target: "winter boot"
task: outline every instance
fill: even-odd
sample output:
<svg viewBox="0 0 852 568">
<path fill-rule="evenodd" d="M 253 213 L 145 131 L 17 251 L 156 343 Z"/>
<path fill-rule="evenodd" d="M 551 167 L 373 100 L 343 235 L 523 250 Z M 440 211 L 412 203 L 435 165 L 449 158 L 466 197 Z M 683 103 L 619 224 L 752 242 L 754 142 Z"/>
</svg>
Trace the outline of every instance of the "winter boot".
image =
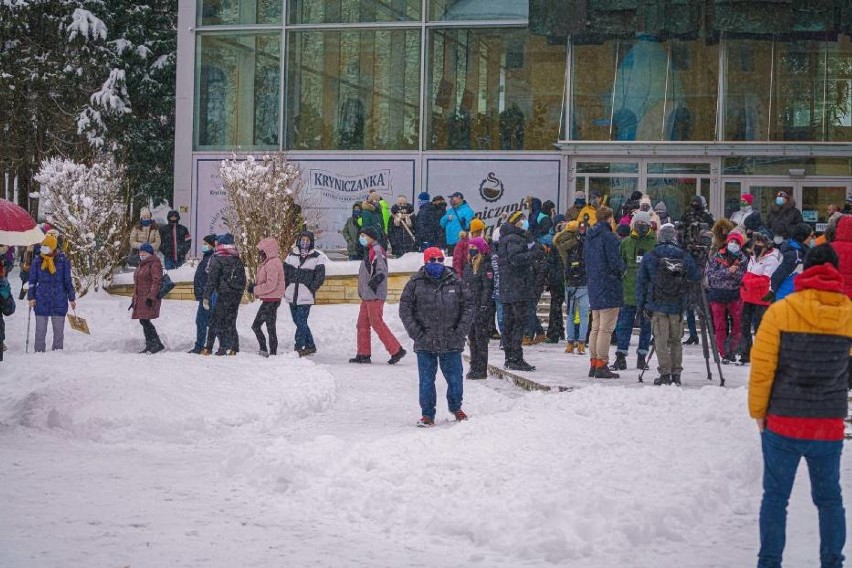
<svg viewBox="0 0 852 568">
<path fill-rule="evenodd" d="M 699 342 L 698 336 L 694 335 L 690 335 L 687 340 L 683 341 L 682 345 L 697 345 Z"/>
<path fill-rule="evenodd" d="M 566 345 L 564 352 L 567 354 L 573 354 L 575 349 L 575 344 L 574 342 L 569 340 Z"/>
<path fill-rule="evenodd" d="M 371 355 L 357 355 L 353 358 L 349 358 L 349 363 L 360 364 L 371 364 Z"/>
<path fill-rule="evenodd" d="M 468 416 L 466 414 L 463 410 L 459 409 L 453 413 L 457 421 L 461 421 L 468 420 Z"/>
<path fill-rule="evenodd" d="M 152 344 L 149 351 L 150 354 L 154 354 L 164 350 L 165 348 L 163 344 L 158 340 Z"/>
<path fill-rule="evenodd" d="M 663 374 L 654 380 L 653 384 L 657 386 L 664 385 L 670 385 L 672 382 L 672 375 L 668 374 Z"/>
<path fill-rule="evenodd" d="M 722 355 L 721 362 L 723 364 L 727 365 L 735 362 L 735 355 L 729 354 L 724 354 L 726 355 Z"/>
<path fill-rule="evenodd" d="M 138 352 L 139 354 L 143 354 L 150 353 L 151 351 L 151 344 L 147 342 L 146 341 L 146 345 L 144 349 Z"/>
<path fill-rule="evenodd" d="M 594 378 L 603 379 L 615 379 L 620 378 L 618 374 L 613 372 L 607 365 L 605 361 L 598 360 L 598 365 L 595 370 Z"/>
<path fill-rule="evenodd" d="M 627 370 L 626 356 L 624 353 L 616 352 L 616 361 L 609 367 L 614 371 Z"/>
<path fill-rule="evenodd" d="M 750 359 L 749 355 L 740 355 L 739 365 L 749 365 L 750 363 Z"/>
<path fill-rule="evenodd" d="M 674 373 L 672 374 L 671 375 L 671 382 L 677 386 L 681 386 L 681 377 L 680 373 Z"/>
<path fill-rule="evenodd" d="M 268 358 L 269 356 L 269 352 L 264 349 L 260 349 L 257 354 L 264 358 Z"/>
<path fill-rule="evenodd" d="M 547 338 L 546 334 L 540 333 L 534 336 L 532 340 L 534 344 L 538 344 L 544 342 Z"/>
<path fill-rule="evenodd" d="M 204 349 L 203 347 L 199 353 L 199 354 L 203 356 L 208 356 L 212 354 L 212 350 L 211 348 L 207 348 L 205 347 Z"/>
<path fill-rule="evenodd" d="M 590 367 L 588 375 L 589 378 L 594 378 L 596 369 L 599 363 L 599 360 L 595 359 L 591 359 L 590 362 Z"/>
<path fill-rule="evenodd" d="M 431 417 L 425 416 L 424 416 L 417 422 L 417 427 L 422 428 L 428 428 L 434 426 L 434 421 Z"/>
<path fill-rule="evenodd" d="M 637 357 L 637 366 L 636 368 L 640 370 L 646 370 L 649 368 L 646 362 L 646 356 L 642 354 L 638 354 Z"/>
<path fill-rule="evenodd" d="M 388 362 L 389 365 L 393 365 L 400 361 L 407 353 L 404 348 L 400 347 L 396 354 L 392 355 Z"/>
<path fill-rule="evenodd" d="M 577 354 L 582 355 L 584 355 L 586 351 L 586 346 L 584 342 L 581 341 L 577 343 Z"/>
<path fill-rule="evenodd" d="M 298 352 L 300 357 L 303 357 L 311 355 L 316 353 L 317 349 L 314 347 L 305 347 L 305 348 L 301 350 Z"/>
<path fill-rule="evenodd" d="M 523 371 L 528 372 L 535 371 L 535 367 L 529 364 L 525 360 L 521 359 L 520 360 L 510 361 L 507 363 L 506 368 L 510 370 Z"/>
<path fill-rule="evenodd" d="M 530 346 L 534 344 L 534 340 L 533 337 L 528 336 L 524 336 L 522 340 L 522 346 Z"/>
</svg>

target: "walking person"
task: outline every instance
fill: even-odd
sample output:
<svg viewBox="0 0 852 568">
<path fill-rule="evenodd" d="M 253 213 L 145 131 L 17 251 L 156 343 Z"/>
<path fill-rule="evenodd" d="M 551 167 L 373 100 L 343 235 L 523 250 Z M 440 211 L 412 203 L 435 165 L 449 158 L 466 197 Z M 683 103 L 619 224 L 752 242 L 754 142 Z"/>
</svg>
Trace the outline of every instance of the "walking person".
<svg viewBox="0 0 852 568">
<path fill-rule="evenodd" d="M 209 265 L 208 278 L 204 293 L 203 303 L 205 309 L 212 309 L 206 346 L 201 355 L 211 355 L 216 337 L 219 337 L 219 348 L 214 354 L 218 356 L 235 355 L 239 350 L 236 322 L 239 308 L 246 285 L 245 267 L 235 246 L 233 235 L 227 233 L 217 237 L 213 256 Z M 216 294 L 215 304 L 210 299 Z"/>
<path fill-rule="evenodd" d="M 6 349 L 5 344 L 5 323 L 4 318 L 10 316 L 15 312 L 16 306 L 9 281 L 4 267 L 0 265 L 0 362 L 2 362 L 4 357 L 3 353 Z"/>
<path fill-rule="evenodd" d="M 163 350 L 164 346 L 151 320 L 158 319 L 162 300 L 158 297 L 163 277 L 163 266 L 150 243 L 143 243 L 139 250 L 140 263 L 134 272 L 134 289 L 132 303 L 132 319 L 139 320 L 143 330 L 145 341 L 145 347 L 140 353 L 154 354 Z"/>
<path fill-rule="evenodd" d="M 494 272 L 491 265 L 490 248 L 482 237 L 475 237 L 469 242 L 468 261 L 464 269 L 464 281 L 466 299 L 471 305 L 474 313 L 473 320 L 468 337 L 470 352 L 470 368 L 466 378 L 475 380 L 487 378 L 488 349 L 492 323 L 494 319 L 493 299 L 494 283 Z"/>
<path fill-rule="evenodd" d="M 768 308 L 754 341 L 748 394 L 750 416 L 755 419 L 760 433 L 764 467 L 762 500 L 759 519 L 760 539 L 757 568 L 780 568 L 785 547 L 787 508 L 800 460 L 804 457 L 808 467 L 812 499 L 818 511 L 820 544 L 820 564 L 821 568 L 842 567 L 844 559 L 843 550 L 846 538 L 846 519 L 841 490 L 841 457 L 844 440 L 844 419 L 848 414 L 849 354 L 852 344 L 852 301 L 843 293 L 843 279 L 837 268 L 839 258 L 829 245 L 821 245 L 809 251 L 804 261 L 804 270 L 795 280 L 795 292 Z"/>
<path fill-rule="evenodd" d="M 72 309 L 76 309 L 76 297 L 71 276 L 71 264 L 67 257 L 57 249 L 58 241 L 55 235 L 47 235 L 41 244 L 38 254 L 33 260 L 29 275 L 27 297 L 29 301 L 29 307 L 35 310 L 36 324 L 34 348 L 35 352 L 46 352 L 46 338 L 48 322 L 50 322 L 53 329 L 52 350 L 62 350 L 64 345 L 64 326 L 69 304 Z"/>
<path fill-rule="evenodd" d="M 179 223 L 180 216 L 177 210 L 171 210 L 167 216 L 168 224 L 160 228 L 161 251 L 164 257 L 164 266 L 166 270 L 174 269 L 183 265 L 192 243 L 192 239 L 187 227 Z"/>
<path fill-rule="evenodd" d="M 387 279 L 389 274 L 385 252 L 379 241 L 379 233 L 372 227 L 365 227 L 358 238 L 367 252 L 359 268 L 358 291 L 361 302 L 356 326 L 357 334 L 357 352 L 354 358 L 348 359 L 351 364 L 371 364 L 371 329 L 375 331 L 380 340 L 391 355 L 388 364 L 397 364 L 407 353 L 387 326 L 383 319 L 383 309 L 387 296 Z"/>
<path fill-rule="evenodd" d="M 316 345 L 308 323 L 311 307 L 315 303 L 318 290 L 323 285 L 325 278 L 325 258 L 320 252 L 315 250 L 314 234 L 309 231 L 303 231 L 297 238 L 296 243 L 286 258 L 284 264 L 285 280 L 286 284 L 285 297 L 289 305 L 292 319 L 296 327 L 294 348 L 300 357 L 316 353 Z"/>
<path fill-rule="evenodd" d="M 692 255 L 676 245 L 676 230 L 673 224 L 663 224 L 657 234 L 657 244 L 653 250 L 643 256 L 637 277 L 637 309 L 645 313 L 651 320 L 660 376 L 654 380 L 654 385 L 681 385 L 682 355 L 683 312 L 688 301 L 688 292 L 691 286 L 700 281 L 701 276 Z"/>
<path fill-rule="evenodd" d="M 757 333 L 763 316 L 770 303 L 765 297 L 769 293 L 771 278 L 781 261 L 781 255 L 775 247 L 772 239 L 767 230 L 754 232 L 752 236 L 751 253 L 743 279 L 740 291 L 740 297 L 743 303 L 741 323 L 742 337 L 741 345 L 740 364 L 749 364 L 752 345 L 752 330 Z"/>
<path fill-rule="evenodd" d="M 196 323 L 196 341 L 189 353 L 194 354 L 200 354 L 206 344 L 209 323 L 211 310 L 204 307 L 203 299 L 208 276 L 209 263 L 212 257 L 215 244 L 215 235 L 211 234 L 203 238 L 201 247 L 202 257 L 198 265 L 194 274 L 193 285 L 194 297 L 198 304 L 196 314 L 195 325 Z M 211 303 L 215 303 L 215 298 L 213 298 Z"/>
<path fill-rule="evenodd" d="M 617 343 L 616 360 L 612 366 L 613 370 L 627 370 L 626 358 L 628 354 L 633 330 L 634 321 L 638 318 L 640 331 L 638 341 L 636 368 L 642 370 L 646 369 L 646 357 L 649 351 L 651 335 L 651 320 L 637 309 L 636 284 L 638 270 L 644 255 L 656 246 L 656 237 L 652 227 L 652 220 L 648 212 L 640 210 L 635 212 L 632 218 L 630 235 L 620 243 L 619 250 L 621 258 L 626 267 L 623 279 L 623 304 L 620 310 L 616 327 Z"/>
<path fill-rule="evenodd" d="M 463 396 L 463 374 L 462 354 L 467 334 L 474 316 L 474 306 L 467 296 L 462 282 L 451 269 L 444 266 L 444 256 L 442 250 L 431 246 L 424 253 L 424 265 L 407 283 L 400 298 L 399 314 L 407 333 L 414 342 L 414 349 L 417 356 L 421 415 L 418 426 L 429 427 L 434 425 L 437 399 L 435 381 L 439 365 L 447 383 L 447 400 L 450 413 L 459 421 L 468 419 L 466 413 L 462 410 Z"/>
<path fill-rule="evenodd" d="M 740 288 L 748 266 L 748 260 L 741 250 L 744 240 L 743 236 L 738 232 L 730 232 L 724 246 L 713 253 L 708 262 L 706 273 L 708 285 L 707 295 L 714 325 L 716 346 L 724 364 L 734 363 L 740 340 L 742 305 Z M 727 330 L 728 318 L 730 318 L 730 344 L 727 343 L 728 337 Z"/>
<path fill-rule="evenodd" d="M 533 262 L 533 254 L 531 250 L 535 244 L 528 232 L 528 222 L 522 211 L 515 211 L 508 217 L 507 222 L 501 226 L 498 245 L 499 294 L 504 316 L 504 329 L 502 337 L 505 356 L 505 368 L 512 370 L 527 371 L 534 371 L 535 367 L 524 361 L 522 344 L 524 331 L 529 317 L 529 306 L 535 299 L 534 283 L 532 278 Z"/>
<path fill-rule="evenodd" d="M 279 256 L 279 243 L 274 237 L 266 237 L 258 243 L 257 248 L 260 261 L 258 268 L 255 282 L 248 285 L 248 292 L 261 300 L 261 304 L 251 327 L 258 341 L 259 347 L 259 355 L 266 357 L 277 354 L 278 341 L 277 336 L 277 315 L 285 289 L 285 271 Z M 268 349 L 266 338 L 262 329 L 265 323 L 269 337 Z"/>
<path fill-rule="evenodd" d="M 584 251 L 584 259 L 588 280 L 589 302 L 592 313 L 592 324 L 589 342 L 591 360 L 589 377 L 600 378 L 619 378 L 607 365 L 609 358 L 608 354 L 611 336 L 615 328 L 624 294 L 622 280 L 626 267 L 620 255 L 618 238 L 613 234 L 611 222 L 613 217 L 612 209 L 603 205 L 597 212 L 597 223 L 588 231 Z"/>
</svg>

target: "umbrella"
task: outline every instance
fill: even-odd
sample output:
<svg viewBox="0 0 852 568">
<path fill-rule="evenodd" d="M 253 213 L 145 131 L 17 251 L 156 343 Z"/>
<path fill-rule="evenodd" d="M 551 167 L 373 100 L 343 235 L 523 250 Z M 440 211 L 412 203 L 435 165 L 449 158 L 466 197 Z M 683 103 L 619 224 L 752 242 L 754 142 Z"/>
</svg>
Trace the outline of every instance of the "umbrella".
<svg viewBox="0 0 852 568">
<path fill-rule="evenodd" d="M 30 215 L 25 209 L 5 199 L 0 199 L 0 245 L 17 246 L 28 246 L 41 243 L 44 238 L 44 234 Z"/>
</svg>

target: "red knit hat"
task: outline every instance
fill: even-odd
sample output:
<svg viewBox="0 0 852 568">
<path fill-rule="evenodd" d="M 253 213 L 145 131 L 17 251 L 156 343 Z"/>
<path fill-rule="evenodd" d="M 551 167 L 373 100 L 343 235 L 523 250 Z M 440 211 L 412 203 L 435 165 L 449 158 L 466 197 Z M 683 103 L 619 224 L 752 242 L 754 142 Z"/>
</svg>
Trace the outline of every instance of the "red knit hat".
<svg viewBox="0 0 852 568">
<path fill-rule="evenodd" d="M 744 242 L 744 238 L 742 234 L 736 231 L 732 231 L 726 238 L 726 243 L 733 241 L 737 241 L 740 246 L 742 246 Z"/>
<path fill-rule="evenodd" d="M 753 195 L 749 194 L 750 193 L 746 193 L 741 195 L 741 200 L 746 202 L 750 205 L 754 204 L 753 203 Z"/>
<path fill-rule="evenodd" d="M 429 247 L 424 250 L 424 263 L 430 263 L 431 259 L 436 258 L 440 259 L 444 258 L 444 254 L 440 248 L 436 247 Z"/>
</svg>

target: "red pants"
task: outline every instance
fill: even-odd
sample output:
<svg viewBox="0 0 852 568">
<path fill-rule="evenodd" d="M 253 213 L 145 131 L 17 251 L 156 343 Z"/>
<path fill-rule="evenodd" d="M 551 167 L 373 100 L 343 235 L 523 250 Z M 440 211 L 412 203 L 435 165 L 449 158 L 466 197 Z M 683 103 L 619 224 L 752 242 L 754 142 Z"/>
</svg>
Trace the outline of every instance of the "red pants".
<svg viewBox="0 0 852 568">
<path fill-rule="evenodd" d="M 396 354 L 402 346 L 398 341 L 383 320 L 383 311 L 384 301 L 380 300 L 361 301 L 357 325 L 357 355 L 371 356 L 371 340 L 370 327 L 376 332 L 380 340 L 391 355 Z"/>
<path fill-rule="evenodd" d="M 725 356 L 725 349 L 727 334 L 727 316 L 730 315 L 731 321 L 731 350 L 734 354 L 739 346 L 741 331 L 741 318 L 743 305 L 741 300 L 737 300 L 729 303 L 711 302 L 710 305 L 718 350 L 721 356 Z"/>
</svg>

